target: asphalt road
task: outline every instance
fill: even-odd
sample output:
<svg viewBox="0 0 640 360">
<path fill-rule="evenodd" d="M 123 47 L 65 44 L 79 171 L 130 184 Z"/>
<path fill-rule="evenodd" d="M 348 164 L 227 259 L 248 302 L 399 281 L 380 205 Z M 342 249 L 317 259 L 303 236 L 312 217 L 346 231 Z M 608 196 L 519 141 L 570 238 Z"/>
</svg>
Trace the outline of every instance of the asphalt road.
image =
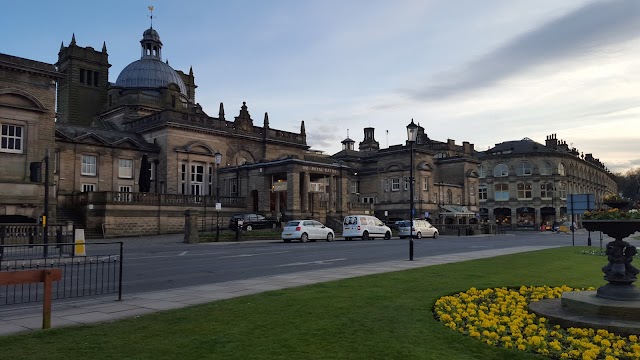
<svg viewBox="0 0 640 360">
<path fill-rule="evenodd" d="M 248 279 L 257 277 L 313 270 L 322 271 L 329 268 L 394 260 L 409 260 L 409 240 L 356 240 L 346 241 L 338 238 L 335 242 L 284 243 L 280 240 L 252 242 L 226 243 L 183 244 L 181 235 L 165 235 L 157 237 L 135 238 L 124 239 L 124 261 L 123 290 L 125 294 L 170 289 L 180 287 Z M 575 233 L 575 238 L 570 234 L 527 232 L 495 236 L 441 236 L 437 239 L 426 239 L 414 240 L 414 258 L 530 245 L 569 246 L 573 245 L 587 246 L 587 231 Z M 600 246 L 599 233 L 592 235 L 592 244 L 597 250 Z M 611 240 L 605 236 L 604 244 Z M 92 247 L 88 243 L 88 254 Z"/>
</svg>

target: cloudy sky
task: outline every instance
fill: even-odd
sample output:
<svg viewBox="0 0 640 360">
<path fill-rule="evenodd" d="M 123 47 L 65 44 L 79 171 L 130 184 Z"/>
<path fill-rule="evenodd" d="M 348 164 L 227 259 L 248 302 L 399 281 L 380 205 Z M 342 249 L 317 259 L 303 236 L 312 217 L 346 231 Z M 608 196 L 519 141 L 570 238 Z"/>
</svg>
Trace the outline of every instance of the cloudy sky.
<svg viewBox="0 0 640 360">
<path fill-rule="evenodd" d="M 162 55 L 173 68 L 187 72 L 192 66 L 198 87 L 195 100 L 211 115 L 215 116 L 222 101 L 228 118 L 236 115 L 245 100 L 256 125 L 261 125 L 266 111 L 272 127 L 297 133 L 304 119 L 310 147 L 331 154 L 337 152 L 347 135 L 357 142 L 363 141 L 363 128 L 373 127 L 381 148 L 405 142 L 407 124 L 414 118 L 433 140 L 469 141 L 482 151 L 500 142 L 528 138 L 543 143 L 547 135 L 554 134 L 582 152 L 593 154 L 615 173 L 640 166 L 640 1 L 634 0 L 321 0 L 222 1 L 114 0 L 108 2 L 35 0 L 5 3 L 0 18 L 4 30 L 0 34 L 0 52 L 55 64 L 61 43 L 68 45 L 74 33 L 79 46 L 91 46 L 99 50 L 106 41 L 110 63 L 110 81 L 114 82 L 123 67 L 140 58 L 141 33 L 150 26 L 148 5 L 154 5 L 153 24 L 164 44 Z"/>
</svg>

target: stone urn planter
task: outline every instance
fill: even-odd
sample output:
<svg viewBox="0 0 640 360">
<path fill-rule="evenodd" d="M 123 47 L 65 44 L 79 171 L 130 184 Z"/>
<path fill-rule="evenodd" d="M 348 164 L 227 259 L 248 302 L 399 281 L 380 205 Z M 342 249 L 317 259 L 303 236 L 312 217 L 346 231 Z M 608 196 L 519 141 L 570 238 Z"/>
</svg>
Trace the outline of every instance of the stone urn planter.
<svg viewBox="0 0 640 360">
<path fill-rule="evenodd" d="M 597 296 L 600 297 L 615 300 L 640 300 L 640 290 L 632 284 L 637 280 L 637 275 L 640 271 L 631 264 L 633 258 L 637 253 L 636 248 L 623 240 L 623 239 L 640 230 L 640 220 L 635 219 L 631 220 L 627 220 L 608 219 L 606 220 L 583 220 L 582 225 L 589 231 L 600 231 L 615 239 L 607 244 L 606 249 L 606 254 L 608 258 L 608 264 L 601 269 L 605 274 L 604 278 L 609 283 L 597 289 Z"/>
<path fill-rule="evenodd" d="M 629 210 L 631 206 L 631 202 L 630 202 L 626 200 L 613 200 L 611 201 L 604 201 L 603 204 L 611 208 L 615 208 L 621 210 L 621 211 L 625 211 Z"/>
</svg>

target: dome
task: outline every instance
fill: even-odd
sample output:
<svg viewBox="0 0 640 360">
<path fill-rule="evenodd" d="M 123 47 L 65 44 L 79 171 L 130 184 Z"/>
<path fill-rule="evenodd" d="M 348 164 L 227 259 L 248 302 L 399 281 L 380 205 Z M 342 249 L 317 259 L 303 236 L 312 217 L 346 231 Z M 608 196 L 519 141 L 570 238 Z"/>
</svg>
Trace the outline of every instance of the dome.
<svg viewBox="0 0 640 360">
<path fill-rule="evenodd" d="M 158 33 L 155 29 L 152 28 L 146 29 L 143 34 L 143 39 L 147 40 L 147 39 L 156 41 L 160 41 L 160 37 Z"/>
<path fill-rule="evenodd" d="M 119 75 L 116 81 L 116 86 L 128 88 L 153 88 L 166 87 L 172 83 L 177 84 L 182 94 L 187 95 L 187 89 L 180 75 L 172 68 L 167 64 L 156 58 L 143 58 L 133 62 L 124 68 Z"/>
</svg>

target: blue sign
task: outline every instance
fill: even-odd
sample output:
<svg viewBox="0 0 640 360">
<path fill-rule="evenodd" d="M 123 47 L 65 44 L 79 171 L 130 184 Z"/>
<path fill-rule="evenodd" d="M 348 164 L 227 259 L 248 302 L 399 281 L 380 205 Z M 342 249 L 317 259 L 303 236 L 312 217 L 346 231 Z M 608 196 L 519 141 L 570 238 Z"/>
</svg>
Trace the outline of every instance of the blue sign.
<svg viewBox="0 0 640 360">
<path fill-rule="evenodd" d="M 595 210 L 595 194 L 569 194 L 566 199 L 567 212 L 573 214 L 582 214 L 587 211 Z"/>
</svg>

